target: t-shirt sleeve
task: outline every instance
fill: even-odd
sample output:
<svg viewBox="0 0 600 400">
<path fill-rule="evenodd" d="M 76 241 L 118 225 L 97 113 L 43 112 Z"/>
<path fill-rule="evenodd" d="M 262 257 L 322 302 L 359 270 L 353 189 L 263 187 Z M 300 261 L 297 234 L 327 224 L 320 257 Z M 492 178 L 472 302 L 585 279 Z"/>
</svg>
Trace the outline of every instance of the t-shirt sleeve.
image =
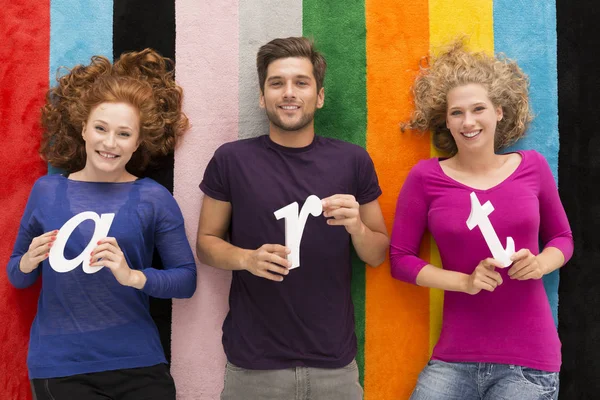
<svg viewBox="0 0 600 400">
<path fill-rule="evenodd" d="M 378 179 L 372 159 L 366 151 L 362 150 L 360 153 L 358 164 L 358 184 L 356 197 L 356 201 L 361 205 L 366 204 L 377 199 L 382 193 L 381 189 L 378 182 Z"/>
<path fill-rule="evenodd" d="M 40 274 L 41 265 L 30 273 L 24 273 L 20 270 L 19 266 L 21 258 L 28 250 L 30 245 L 34 238 L 43 234 L 43 229 L 40 223 L 36 220 L 34 211 L 36 210 L 39 198 L 41 194 L 40 186 L 37 182 L 32 189 L 24 212 L 20 224 L 14 247 L 7 266 L 7 270 L 8 278 L 12 285 L 18 288 L 25 288 L 31 286 L 37 279 Z"/>
<path fill-rule="evenodd" d="M 419 248 L 427 226 L 428 207 L 422 181 L 421 165 L 417 165 L 412 169 L 403 185 L 398 197 L 390 244 L 390 253 L 391 273 L 394 278 L 411 283 L 416 283 L 417 276 L 423 267 L 429 263 L 418 257 Z"/>
<path fill-rule="evenodd" d="M 538 168 L 540 180 L 539 185 L 540 229 L 540 238 L 544 248 L 549 247 L 553 247 L 559 249 L 563 254 L 565 263 L 570 259 L 573 253 L 574 247 L 572 232 L 563 206 L 561 202 L 556 184 L 550 168 L 545 158 L 541 154 L 534 152 L 538 159 Z"/>
<path fill-rule="evenodd" d="M 178 205 L 173 197 L 165 189 L 161 188 L 161 192 L 155 204 L 156 211 L 155 236 L 155 244 L 162 261 L 164 269 L 146 268 L 142 270 L 148 279 L 142 291 L 151 296 L 159 298 L 190 298 L 196 290 L 196 277 L 197 273 L 195 260 L 185 232 L 183 216 Z"/>
<path fill-rule="evenodd" d="M 207 195 L 217 200 L 229 202 L 231 201 L 231 193 L 227 174 L 228 170 L 227 161 L 227 147 L 221 146 L 215 153 L 206 168 L 202 181 L 199 186 L 202 191 Z"/>
</svg>

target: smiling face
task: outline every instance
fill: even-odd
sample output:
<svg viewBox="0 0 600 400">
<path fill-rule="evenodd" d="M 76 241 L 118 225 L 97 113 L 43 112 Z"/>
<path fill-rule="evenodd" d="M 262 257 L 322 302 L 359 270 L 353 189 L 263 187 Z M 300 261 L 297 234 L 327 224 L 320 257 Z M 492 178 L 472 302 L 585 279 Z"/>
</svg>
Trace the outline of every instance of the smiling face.
<svg viewBox="0 0 600 400">
<path fill-rule="evenodd" d="M 317 84 L 313 72 L 313 66 L 308 58 L 290 57 L 274 60 L 268 67 L 263 91 L 260 96 L 260 106 L 265 109 L 272 127 L 284 132 L 301 132 L 308 131 L 312 134 L 314 116 L 316 109 L 323 107 L 324 97 L 324 89 L 317 90 Z"/>
<path fill-rule="evenodd" d="M 459 153 L 464 152 L 494 151 L 494 141 L 497 122 L 501 120 L 503 115 L 501 107 L 495 107 L 489 98 L 487 91 L 481 84 L 468 84 L 456 87 L 449 91 L 447 97 L 447 105 L 446 124 L 457 146 Z"/>
<path fill-rule="evenodd" d="M 102 103 L 92 109 L 87 121 L 84 125 L 82 135 L 85 142 L 86 158 L 84 170 L 88 176 L 92 177 L 97 181 L 119 181 L 124 176 L 128 174 L 125 167 L 138 147 L 140 138 L 139 129 L 139 113 L 137 109 L 126 103 Z"/>
</svg>

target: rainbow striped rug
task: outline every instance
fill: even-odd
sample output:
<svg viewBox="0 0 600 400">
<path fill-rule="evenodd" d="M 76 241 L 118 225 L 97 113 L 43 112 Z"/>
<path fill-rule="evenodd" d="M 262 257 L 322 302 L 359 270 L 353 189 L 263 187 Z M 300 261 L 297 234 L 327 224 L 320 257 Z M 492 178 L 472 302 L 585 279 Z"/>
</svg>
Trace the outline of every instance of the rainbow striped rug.
<svg viewBox="0 0 600 400">
<path fill-rule="evenodd" d="M 185 107 L 193 126 L 178 149 L 149 174 L 172 191 L 184 213 L 189 240 L 194 244 L 201 199 L 198 185 L 213 151 L 224 142 L 267 133 L 265 113 L 258 107 L 258 87 L 254 63 L 258 47 L 274 37 L 305 35 L 313 37 L 328 61 L 325 107 L 317 114 L 316 133 L 342 139 L 364 146 L 373 158 L 383 191 L 380 201 L 390 230 L 397 196 L 410 169 L 418 160 L 434 156 L 428 135 L 400 134 L 399 123 L 407 119 L 411 108 L 409 89 L 423 55 L 462 34 L 468 35 L 470 49 L 504 53 L 517 60 L 530 77 L 532 102 L 536 118 L 527 137 L 518 148 L 533 148 L 545 155 L 558 181 L 559 152 L 557 30 L 557 2 L 533 0 L 303 0 L 155 0 L 0 0 L 1 15 L 0 75 L 2 79 L 0 114 L 3 130 L 0 226 L 2 237 L 0 261 L 7 262 L 31 184 L 48 170 L 36 155 L 40 137 L 39 110 L 58 67 L 87 62 L 94 53 L 116 58 L 121 52 L 152 47 L 176 61 L 176 77 L 185 90 Z M 368 268 L 355 257 L 353 286 L 359 347 L 358 361 L 367 400 L 407 399 L 439 333 L 443 293 L 393 281 L 387 263 L 377 269 Z M 153 310 L 171 360 L 180 399 L 217 399 L 222 387 L 224 356 L 221 346 L 221 324 L 226 312 L 230 274 L 199 264 L 197 294 L 190 300 L 153 303 Z M 0 339 L 0 399 L 30 399 L 25 362 L 29 327 L 34 314 L 39 287 L 18 291 L 9 286 L 5 274 L 0 274 Z M 548 296 L 558 322 L 558 273 L 545 279 Z M 435 244 L 428 238 L 422 244 L 422 255 L 433 263 L 440 263 Z M 570 379 L 576 383 L 576 370 Z"/>
</svg>

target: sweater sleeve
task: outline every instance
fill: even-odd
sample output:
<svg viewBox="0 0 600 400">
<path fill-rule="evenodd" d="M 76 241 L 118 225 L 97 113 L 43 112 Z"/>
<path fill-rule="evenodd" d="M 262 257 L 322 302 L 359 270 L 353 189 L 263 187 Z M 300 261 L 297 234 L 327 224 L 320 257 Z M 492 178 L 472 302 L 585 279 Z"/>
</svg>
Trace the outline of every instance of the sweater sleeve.
<svg viewBox="0 0 600 400">
<path fill-rule="evenodd" d="M 41 225 L 37 221 L 34 215 L 39 195 L 39 190 L 35 184 L 31 192 L 26 207 L 21 220 L 15 244 L 7 266 L 8 279 L 13 286 L 17 288 L 26 288 L 34 284 L 40 274 L 41 265 L 29 273 L 24 273 L 20 270 L 19 266 L 21 258 L 28 250 L 31 243 L 34 238 L 43 234 Z"/>
<path fill-rule="evenodd" d="M 544 248 L 549 247 L 553 247 L 559 249 L 563 254 L 565 263 L 571 258 L 574 248 L 573 238 L 569 223 L 556 186 L 552 173 L 548 164 L 544 157 L 540 154 L 536 152 L 539 158 L 538 169 L 540 177 L 539 187 L 540 227 L 540 238 Z"/>
<path fill-rule="evenodd" d="M 390 246 L 391 273 L 394 278 L 411 283 L 416 283 L 417 276 L 423 267 L 429 263 L 418 257 L 419 250 L 421 241 L 427 226 L 428 205 L 426 201 L 422 183 L 422 174 L 420 165 L 416 165 L 410 172 L 400 192 L 397 202 L 396 212 L 393 225 Z"/>
<path fill-rule="evenodd" d="M 162 298 L 190 298 L 196 290 L 196 265 L 193 253 L 186 236 L 183 217 L 175 199 L 165 190 L 156 205 L 157 209 L 157 217 L 155 234 L 155 243 L 165 269 L 145 268 L 143 272 L 147 279 L 143 292 L 153 297 Z"/>
</svg>

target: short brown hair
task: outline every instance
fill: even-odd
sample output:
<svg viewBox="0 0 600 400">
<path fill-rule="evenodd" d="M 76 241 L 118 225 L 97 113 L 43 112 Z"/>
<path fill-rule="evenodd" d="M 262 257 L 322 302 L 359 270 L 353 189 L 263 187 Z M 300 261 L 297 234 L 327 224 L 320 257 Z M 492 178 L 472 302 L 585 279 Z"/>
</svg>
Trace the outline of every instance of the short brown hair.
<svg viewBox="0 0 600 400">
<path fill-rule="evenodd" d="M 268 66 L 274 61 L 279 59 L 291 57 L 305 58 L 309 59 L 313 66 L 313 74 L 315 78 L 318 92 L 323 86 L 327 63 L 321 52 L 316 51 L 313 40 L 303 37 L 288 37 L 275 39 L 266 44 L 261 46 L 257 54 L 257 69 L 261 93 L 264 92 L 264 86 L 266 79 Z"/>
<path fill-rule="evenodd" d="M 55 167 L 63 169 L 70 173 L 78 171 L 84 168 L 86 161 L 85 143 L 82 137 L 82 130 L 93 108 L 104 102 L 123 102 L 131 105 L 139 111 L 140 125 L 140 145 L 127 165 L 127 169 L 134 174 L 142 172 L 153 157 L 168 154 L 174 150 L 177 140 L 189 127 L 188 117 L 182 112 L 183 90 L 176 83 L 173 76 L 172 61 L 161 56 L 151 48 L 138 52 L 124 53 L 113 65 L 107 58 L 100 56 L 93 56 L 89 65 L 77 65 L 65 75 L 58 78 L 58 85 L 48 91 L 46 103 L 42 110 L 42 125 L 44 129 L 40 151 L 41 157 Z"/>
<path fill-rule="evenodd" d="M 452 156 L 458 151 L 456 144 L 446 125 L 447 103 L 447 93 L 455 87 L 473 83 L 482 85 L 486 89 L 488 96 L 494 107 L 501 107 L 504 116 L 497 124 L 495 138 L 495 150 L 503 149 L 514 143 L 524 136 L 526 130 L 533 117 L 530 110 L 528 94 L 529 81 L 526 75 L 515 62 L 500 54 L 494 57 L 481 52 L 470 52 L 464 49 L 464 39 L 459 39 L 451 44 L 444 52 L 425 60 L 412 88 L 415 108 L 408 123 L 402 124 L 402 129 L 415 129 L 421 131 L 431 131 L 433 144 L 439 151 Z"/>
</svg>

